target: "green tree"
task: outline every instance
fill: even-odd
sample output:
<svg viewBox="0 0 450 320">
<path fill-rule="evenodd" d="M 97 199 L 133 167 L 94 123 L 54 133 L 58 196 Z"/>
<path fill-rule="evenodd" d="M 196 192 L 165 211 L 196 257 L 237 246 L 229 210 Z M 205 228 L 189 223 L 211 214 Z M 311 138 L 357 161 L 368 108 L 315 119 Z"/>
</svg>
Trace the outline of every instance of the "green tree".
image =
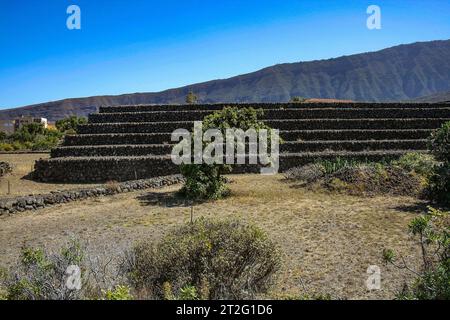
<svg viewBox="0 0 450 320">
<path fill-rule="evenodd" d="M 71 132 L 77 132 L 77 129 L 79 125 L 86 124 L 88 120 L 84 117 L 70 116 L 70 117 L 59 120 L 55 123 L 56 127 L 59 131 L 64 133 Z"/>
<path fill-rule="evenodd" d="M 196 104 L 198 102 L 198 98 L 197 95 L 196 95 L 191 91 L 189 91 L 186 97 L 186 100 L 185 100 L 187 104 Z"/>
<path fill-rule="evenodd" d="M 226 179 L 222 178 L 222 174 L 231 172 L 231 166 L 223 164 L 204 164 L 185 164 L 181 165 L 181 172 L 187 180 L 181 191 L 184 195 L 191 199 L 199 200 L 210 199 L 219 199 L 228 194 L 228 189 L 226 186 Z M 262 129 L 267 129 L 271 134 L 271 128 L 258 119 L 263 115 L 263 111 L 250 108 L 227 107 L 222 110 L 207 116 L 203 119 L 202 135 L 209 129 L 218 129 L 225 138 L 227 129 L 241 129 L 246 132 L 249 129 L 253 129 L 257 132 Z"/>
</svg>

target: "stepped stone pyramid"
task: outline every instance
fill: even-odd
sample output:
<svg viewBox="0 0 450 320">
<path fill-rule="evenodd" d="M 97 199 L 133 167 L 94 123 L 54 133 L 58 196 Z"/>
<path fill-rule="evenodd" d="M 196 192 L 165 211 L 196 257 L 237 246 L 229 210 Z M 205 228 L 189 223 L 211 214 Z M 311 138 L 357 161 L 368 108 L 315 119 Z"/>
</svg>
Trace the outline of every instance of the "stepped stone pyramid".
<svg viewBox="0 0 450 320">
<path fill-rule="evenodd" d="M 280 104 L 210 104 L 188 105 L 136 105 L 112 107 L 100 107 L 99 113 L 89 115 L 89 123 L 79 127 L 78 134 L 66 136 L 61 146 L 51 150 L 51 159 L 43 159 L 36 162 L 34 176 L 37 180 L 65 182 L 96 182 L 133 180 L 179 173 L 179 168 L 170 160 L 172 131 L 179 128 L 192 129 L 194 120 L 200 121 L 207 115 L 228 106 L 251 107 L 264 110 L 263 120 L 273 128 L 279 129 L 284 143 L 280 145 L 280 171 L 319 159 L 331 159 L 335 157 L 375 160 L 398 157 L 407 152 L 414 151 L 426 151 L 427 139 L 432 131 L 450 119 L 450 104 L 420 104 L 342 103 L 336 104 L 324 103 Z M 236 167 L 236 172 L 257 172 L 259 168 L 248 166 Z"/>
</svg>

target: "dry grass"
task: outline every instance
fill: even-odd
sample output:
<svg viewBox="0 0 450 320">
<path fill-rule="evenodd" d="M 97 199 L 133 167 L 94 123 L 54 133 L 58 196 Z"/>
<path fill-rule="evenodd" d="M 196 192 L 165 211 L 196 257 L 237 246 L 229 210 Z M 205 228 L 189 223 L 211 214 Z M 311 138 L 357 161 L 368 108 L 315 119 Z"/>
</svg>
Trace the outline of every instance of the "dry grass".
<svg viewBox="0 0 450 320">
<path fill-rule="evenodd" d="M 32 194 L 47 193 L 51 191 L 75 188 L 87 185 L 67 184 L 39 183 L 31 180 L 26 177 L 33 170 L 35 161 L 41 158 L 45 159 L 49 157 L 49 153 L 43 153 L 41 154 L 0 154 L 0 160 L 8 162 L 13 166 L 13 172 L 1 178 L 0 179 L 0 198 L 4 197 L 26 195 Z M 11 191 L 10 195 L 8 195 L 8 180 L 10 183 Z"/>
<path fill-rule="evenodd" d="M 407 224 L 417 213 L 414 209 L 423 205 L 415 199 L 407 197 L 381 197 L 363 198 L 310 191 L 286 183 L 281 176 L 240 175 L 231 177 L 232 196 L 221 201 L 203 203 L 194 207 L 194 218 L 205 217 L 221 219 L 238 218 L 259 225 L 279 244 L 285 254 L 284 265 L 276 286 L 269 296 L 274 297 L 289 294 L 303 294 L 305 286 L 308 292 L 328 293 L 337 298 L 360 299 L 380 299 L 393 298 L 396 292 L 401 289 L 404 280 L 402 272 L 382 265 L 381 252 L 385 246 L 394 248 L 403 254 L 412 256 L 412 264 L 418 261 L 419 254 L 406 233 Z M 137 192 L 67 204 L 44 209 L 34 213 L 25 213 L 7 217 L 0 217 L 0 265 L 8 265 L 16 258 L 23 243 L 57 249 L 69 236 L 73 235 L 88 243 L 89 250 L 109 255 L 116 255 L 136 241 L 145 237 L 157 240 L 173 228 L 190 220 L 190 207 L 174 196 L 177 185 L 163 189 L 147 192 Z M 378 265 L 382 270 L 382 290 L 369 292 L 365 288 L 366 272 L 369 265 Z"/>
</svg>

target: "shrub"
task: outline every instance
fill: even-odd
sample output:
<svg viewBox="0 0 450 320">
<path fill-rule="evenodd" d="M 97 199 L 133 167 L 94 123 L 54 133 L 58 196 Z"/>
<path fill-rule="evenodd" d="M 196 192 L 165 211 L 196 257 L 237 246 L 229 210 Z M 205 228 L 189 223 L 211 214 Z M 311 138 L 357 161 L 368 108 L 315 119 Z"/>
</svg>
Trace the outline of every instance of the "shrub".
<svg viewBox="0 0 450 320">
<path fill-rule="evenodd" d="M 306 301 L 317 300 L 322 301 L 326 301 L 333 300 L 333 297 L 329 294 L 314 293 L 312 294 L 308 293 L 304 294 L 291 294 L 287 293 L 289 294 L 278 294 L 275 296 L 275 300 L 288 300 L 292 301 L 293 300 Z"/>
<path fill-rule="evenodd" d="M 450 163 L 442 163 L 442 164 L 435 166 L 435 173 L 430 179 L 429 188 L 429 192 L 428 194 L 430 198 L 440 204 L 446 206 L 450 206 Z"/>
<path fill-rule="evenodd" d="M 33 144 L 31 144 L 31 149 L 34 150 L 49 150 L 57 146 L 59 142 L 59 139 L 55 137 L 41 135 L 36 137 Z"/>
<path fill-rule="evenodd" d="M 425 178 L 429 178 L 433 175 L 434 171 L 434 167 L 435 167 L 437 163 L 433 156 L 429 154 L 420 153 L 416 152 L 411 152 L 413 153 L 408 153 L 402 156 L 396 161 L 392 163 L 410 172 L 415 172 L 425 177 Z"/>
<path fill-rule="evenodd" d="M 5 152 L 13 151 L 14 149 L 14 148 L 11 144 L 7 143 L 0 143 L 0 151 L 7 151 Z"/>
<path fill-rule="evenodd" d="M 441 128 L 433 132 L 430 138 L 429 143 L 429 148 L 432 154 L 435 156 L 436 160 L 443 162 L 450 162 L 450 121 L 443 124 Z"/>
<path fill-rule="evenodd" d="M 12 172 L 13 168 L 8 162 L 0 161 L 0 177 L 1 177 L 7 174 Z"/>
<path fill-rule="evenodd" d="M 370 166 L 366 165 L 361 165 L 356 167 L 345 167 L 326 177 L 323 184 L 326 188 L 332 191 L 345 192 L 354 195 L 371 195 L 382 194 L 405 195 L 420 195 L 424 187 L 422 179 L 416 174 L 408 172 L 401 168 L 393 166 L 374 165 Z"/>
<path fill-rule="evenodd" d="M 15 268 L 14 274 L 6 279 L 6 298 L 12 300 L 69 300 L 81 298 L 82 291 L 68 288 L 66 284 L 68 267 L 72 265 L 76 265 L 82 268 L 83 260 L 83 252 L 78 242 L 72 241 L 56 255 L 47 255 L 43 250 L 25 247 L 22 250 L 22 256 L 20 261 Z"/>
<path fill-rule="evenodd" d="M 391 249 L 385 249 L 383 252 L 383 258 L 386 263 L 390 263 L 398 268 L 406 270 L 417 278 L 410 289 L 406 284 L 403 291 L 397 296 L 402 299 L 433 299 L 446 300 L 450 299 L 450 216 L 449 212 L 445 212 L 430 208 L 428 214 L 413 219 L 409 226 L 409 231 L 417 240 L 422 256 L 422 265 L 420 270 L 414 270 L 408 266 L 404 257 L 397 258 L 395 252 Z"/>
<path fill-rule="evenodd" d="M 226 179 L 220 175 L 225 171 L 225 167 L 214 165 L 202 164 L 200 165 L 181 165 L 181 173 L 186 179 L 185 183 L 180 192 L 181 194 L 190 199 L 197 200 L 205 200 L 207 199 L 212 200 L 219 199 L 227 195 L 229 191 L 226 185 Z"/>
<path fill-rule="evenodd" d="M 21 150 L 48 150 L 55 147 L 60 141 L 63 135 L 62 133 L 56 130 L 46 129 L 42 124 L 34 123 L 23 125 L 19 130 L 14 133 L 10 135 L 5 135 L 0 146 L 0 150 L 6 151 Z"/>
<path fill-rule="evenodd" d="M 79 125 L 86 124 L 88 120 L 84 117 L 71 116 L 67 118 L 66 118 L 56 121 L 55 125 L 58 130 L 65 133 L 68 132 L 72 133 L 75 132 L 76 134 Z"/>
<path fill-rule="evenodd" d="M 397 165 L 392 165 L 387 161 L 375 162 L 338 158 L 334 160 L 319 160 L 314 163 L 288 170 L 285 174 L 286 179 L 303 181 L 311 187 L 318 186 L 333 192 L 341 192 L 359 196 L 383 194 L 404 195 L 413 195 L 417 196 L 422 195 L 426 185 L 425 179 L 414 171 L 408 171 Z"/>
<path fill-rule="evenodd" d="M 430 183 L 429 194 L 432 199 L 444 205 L 450 205 L 450 122 L 447 122 L 439 129 L 432 133 L 429 143 L 429 147 L 431 152 L 440 163 L 435 166 L 435 173 L 430 179 Z"/>
<path fill-rule="evenodd" d="M 12 146 L 14 150 L 15 151 L 24 149 L 24 144 L 21 143 L 17 141 L 16 141 L 14 142 L 13 142 Z"/>
<path fill-rule="evenodd" d="M 131 282 L 141 292 L 145 292 L 153 298 L 196 297 L 203 299 L 236 299 L 251 298 L 260 293 L 265 292 L 270 286 L 276 272 L 280 266 L 280 255 L 278 250 L 266 234 L 256 227 L 243 224 L 237 221 L 229 221 L 217 222 L 202 219 L 181 227 L 164 238 L 158 244 L 154 245 L 147 241 L 140 242 L 127 254 L 124 266 Z"/>
<path fill-rule="evenodd" d="M 131 300 L 134 298 L 133 297 L 130 292 L 130 288 L 127 286 L 122 285 L 118 285 L 113 289 L 109 289 L 105 291 L 103 291 L 105 300 Z"/>
<path fill-rule="evenodd" d="M 187 180 L 182 190 L 182 193 L 192 199 L 198 200 L 211 199 L 218 199 L 228 195 L 228 190 L 226 186 L 225 181 L 221 175 L 231 170 L 231 167 L 223 164 L 184 164 L 180 166 L 181 172 Z M 272 130 L 257 118 L 262 115 L 262 110 L 257 110 L 250 108 L 227 107 L 222 110 L 214 113 L 205 117 L 203 121 L 203 130 L 202 134 L 209 129 L 217 129 L 221 131 L 224 137 L 227 129 L 241 129 L 246 132 L 249 129 L 253 129 L 257 132 L 262 129 L 270 130 Z"/>
</svg>

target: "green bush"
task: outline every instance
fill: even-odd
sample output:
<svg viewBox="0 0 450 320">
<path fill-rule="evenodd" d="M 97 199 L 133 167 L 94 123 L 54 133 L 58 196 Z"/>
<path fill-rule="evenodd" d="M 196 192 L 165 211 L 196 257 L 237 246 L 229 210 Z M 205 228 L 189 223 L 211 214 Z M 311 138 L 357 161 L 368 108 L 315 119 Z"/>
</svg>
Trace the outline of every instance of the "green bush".
<svg viewBox="0 0 450 320">
<path fill-rule="evenodd" d="M 450 213 L 430 208 L 428 214 L 420 216 L 412 220 L 409 226 L 409 231 L 417 240 L 420 249 L 422 265 L 419 270 L 415 270 L 407 265 L 403 256 L 398 259 L 393 249 L 385 249 L 383 252 L 383 258 L 385 262 L 393 265 L 400 269 L 406 270 L 416 277 L 412 287 L 405 286 L 403 290 L 398 297 L 402 299 L 443 300 L 450 300 Z"/>
<path fill-rule="evenodd" d="M 59 142 L 60 141 L 58 137 L 52 136 L 48 136 L 40 135 L 36 137 L 34 141 L 30 146 L 32 150 L 49 150 L 57 146 Z"/>
<path fill-rule="evenodd" d="M 258 294 L 266 292 L 272 283 L 275 274 L 280 267 L 280 255 L 277 248 L 259 228 L 236 221 L 229 221 L 217 222 L 200 219 L 191 224 L 183 226 L 168 235 L 155 245 L 148 241 L 139 242 L 126 256 L 124 266 L 131 282 L 139 292 L 146 292 L 147 298 L 172 299 L 176 297 L 184 297 L 206 299 L 241 299 L 254 297 Z"/>
<path fill-rule="evenodd" d="M 398 160 L 393 162 L 393 164 L 398 166 L 410 172 L 414 172 L 423 176 L 426 178 L 430 178 L 434 173 L 434 169 L 437 163 L 433 156 L 429 154 L 415 152 L 411 152 L 401 156 Z"/>
<path fill-rule="evenodd" d="M 430 178 L 429 189 L 429 197 L 436 202 L 445 206 L 450 206 L 450 163 L 443 163 L 436 166 L 434 175 Z"/>
<path fill-rule="evenodd" d="M 38 123 L 32 123 L 23 126 L 13 134 L 9 135 L 4 135 L 1 140 L 0 147 L 0 151 L 34 150 L 48 150 L 56 147 L 62 138 L 63 134 L 57 130 L 45 129 L 43 125 Z"/>
<path fill-rule="evenodd" d="M 435 173 L 430 179 L 430 198 L 444 205 L 450 205 L 450 122 L 447 122 L 439 129 L 432 133 L 429 143 L 429 147 L 431 152 L 440 163 L 435 166 Z"/>
<path fill-rule="evenodd" d="M 189 199 L 198 200 L 204 200 L 208 199 L 212 200 L 219 199 L 227 195 L 229 191 L 226 185 L 226 179 L 221 176 L 225 169 L 224 167 L 213 165 L 204 164 L 198 165 L 194 165 L 181 165 L 181 173 L 186 179 L 184 186 L 181 188 L 180 193 Z"/>
<path fill-rule="evenodd" d="M 5 152 L 13 151 L 14 149 L 14 148 L 11 144 L 7 143 L 0 143 L 0 151 L 7 151 Z"/>
<path fill-rule="evenodd" d="M 57 129 L 61 132 L 65 133 L 69 132 L 72 133 L 76 133 L 79 125 L 86 124 L 88 120 L 84 117 L 70 116 L 70 117 L 56 121 L 55 125 Z"/>
<path fill-rule="evenodd" d="M 433 132 L 430 138 L 429 143 L 429 148 L 432 154 L 435 156 L 436 160 L 443 162 L 450 162 L 450 121 L 443 124 L 441 128 Z"/>
<path fill-rule="evenodd" d="M 130 288 L 127 286 L 122 285 L 118 285 L 113 289 L 108 289 L 110 290 L 103 291 L 105 300 L 131 300 L 134 298 L 133 297 L 130 292 Z"/>
<path fill-rule="evenodd" d="M 221 175 L 231 170 L 231 167 L 223 164 L 184 164 L 180 166 L 181 172 L 187 180 L 182 190 L 183 194 L 192 199 L 198 200 L 211 199 L 218 199 L 228 195 L 228 190 L 225 183 L 225 179 Z M 217 129 L 221 131 L 224 137 L 227 129 L 241 129 L 246 132 L 249 129 L 253 129 L 257 132 L 262 129 L 272 130 L 257 118 L 263 114 L 261 110 L 257 110 L 250 108 L 227 107 L 222 110 L 214 113 L 205 117 L 203 121 L 203 130 L 202 134 L 209 129 Z"/>
</svg>

